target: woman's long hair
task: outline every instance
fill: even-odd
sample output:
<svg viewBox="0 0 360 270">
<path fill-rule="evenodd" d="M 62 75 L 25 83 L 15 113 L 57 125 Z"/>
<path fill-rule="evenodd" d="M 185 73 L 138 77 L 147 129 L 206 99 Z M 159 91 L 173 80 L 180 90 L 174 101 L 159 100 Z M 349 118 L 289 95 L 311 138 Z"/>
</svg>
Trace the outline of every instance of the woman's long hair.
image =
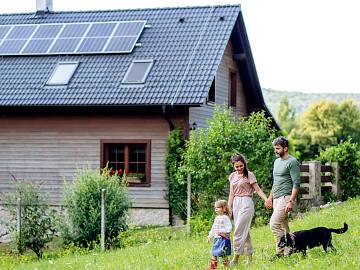
<svg viewBox="0 0 360 270">
<path fill-rule="evenodd" d="M 234 166 L 234 163 L 239 162 L 239 161 L 243 163 L 244 164 L 244 168 L 243 172 L 245 177 L 248 177 L 248 173 L 247 164 L 245 157 L 243 155 L 236 153 L 238 154 L 234 154 L 231 158 L 231 162 Z"/>
</svg>

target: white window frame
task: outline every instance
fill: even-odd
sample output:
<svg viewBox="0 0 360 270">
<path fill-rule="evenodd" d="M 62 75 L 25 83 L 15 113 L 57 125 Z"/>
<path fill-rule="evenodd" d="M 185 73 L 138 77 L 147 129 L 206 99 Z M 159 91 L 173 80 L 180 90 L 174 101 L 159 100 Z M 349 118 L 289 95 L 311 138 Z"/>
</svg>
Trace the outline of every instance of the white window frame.
<svg viewBox="0 0 360 270">
<path fill-rule="evenodd" d="M 68 85 L 70 81 L 73 76 L 79 65 L 79 62 L 58 62 L 58 63 L 52 73 L 46 84 L 49 85 Z M 73 69 L 71 70 L 66 70 L 67 74 L 57 74 L 61 72 L 66 72 L 59 67 L 63 66 L 67 66 L 65 65 L 69 65 L 73 66 Z M 60 80 L 61 76 L 63 77 L 62 80 Z M 55 79 L 54 78 L 57 80 L 53 81 Z M 56 78 L 56 77 L 60 77 L 58 78 Z"/>
<path fill-rule="evenodd" d="M 133 60 L 128 69 L 122 81 L 122 83 L 127 84 L 144 84 L 149 74 L 154 63 L 154 60 L 152 59 L 145 59 L 143 60 Z M 132 69 L 136 63 L 150 63 L 150 65 L 148 67 L 141 80 L 137 81 L 128 81 L 128 77 Z"/>
</svg>

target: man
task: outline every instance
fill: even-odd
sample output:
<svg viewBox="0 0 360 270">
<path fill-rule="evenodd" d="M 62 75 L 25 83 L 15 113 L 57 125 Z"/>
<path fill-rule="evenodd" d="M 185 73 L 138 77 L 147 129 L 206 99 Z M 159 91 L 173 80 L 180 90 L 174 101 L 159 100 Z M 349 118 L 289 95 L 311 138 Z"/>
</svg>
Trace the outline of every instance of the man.
<svg viewBox="0 0 360 270">
<path fill-rule="evenodd" d="M 282 236 L 289 231 L 288 220 L 288 213 L 292 210 L 300 185 L 300 165 L 296 158 L 288 154 L 288 140 L 283 137 L 278 137 L 272 142 L 276 156 L 278 157 L 275 161 L 273 167 L 273 184 L 272 189 L 268 198 L 265 202 L 265 207 L 269 209 L 273 208 L 273 212 L 270 221 L 270 227 L 272 232 L 276 238 L 276 254 L 274 258 L 282 257 L 284 254 L 284 249 L 279 248 L 277 244 Z"/>
</svg>

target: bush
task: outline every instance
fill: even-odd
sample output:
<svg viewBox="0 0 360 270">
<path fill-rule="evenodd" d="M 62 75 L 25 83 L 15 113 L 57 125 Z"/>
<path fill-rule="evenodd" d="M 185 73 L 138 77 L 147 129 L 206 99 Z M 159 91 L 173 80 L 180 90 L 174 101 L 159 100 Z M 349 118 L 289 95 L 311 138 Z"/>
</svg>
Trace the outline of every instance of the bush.
<svg viewBox="0 0 360 270">
<path fill-rule="evenodd" d="M 237 152 L 244 154 L 248 161 L 248 168 L 255 174 L 259 184 L 265 192 L 269 192 L 272 186 L 270 175 L 272 164 L 274 157 L 272 146 L 272 141 L 275 137 L 275 131 L 270 125 L 271 119 L 265 117 L 264 112 L 253 113 L 247 118 L 235 118 L 230 110 L 217 107 L 214 112 L 213 120 L 209 121 L 207 129 L 198 129 L 196 132 L 192 132 L 183 156 L 183 165 L 179 169 L 176 175 L 178 182 L 186 181 L 185 174 L 190 173 L 192 177 L 192 203 L 194 214 L 203 213 L 204 218 L 208 218 L 209 214 L 213 212 L 213 204 L 216 199 L 222 198 L 227 199 L 229 187 L 228 177 L 233 168 L 230 162 L 230 157 Z M 263 206 L 257 208 L 257 216 L 265 215 L 266 211 Z"/>
<path fill-rule="evenodd" d="M 339 182 L 343 200 L 360 195 L 360 152 L 357 143 L 351 143 L 351 141 L 345 141 L 336 146 L 330 147 L 323 151 L 321 151 L 318 160 L 323 163 L 330 162 L 338 162 L 340 169 L 340 177 Z"/>
<path fill-rule="evenodd" d="M 23 254 L 26 249 L 28 248 L 34 251 L 38 258 L 41 259 L 43 255 L 43 250 L 46 244 L 52 240 L 55 232 L 54 221 L 55 215 L 54 210 L 51 211 L 44 195 L 40 191 L 40 186 L 34 183 L 23 181 L 17 181 L 15 185 L 16 189 L 16 193 L 10 194 L 6 196 L 5 200 L 7 204 L 6 206 L 10 213 L 11 218 L 8 224 L 7 224 L 10 231 L 15 236 L 17 248 L 20 254 Z M 17 232 L 16 221 L 17 217 L 16 212 L 16 206 L 18 197 L 21 201 L 21 223 L 20 238 Z"/>
<path fill-rule="evenodd" d="M 71 185 L 65 184 L 65 204 L 67 208 L 68 224 L 63 229 L 64 237 L 66 243 L 73 242 L 78 245 L 85 247 L 90 247 L 99 240 L 99 236 L 101 233 L 101 190 L 106 188 L 106 243 L 109 247 L 117 235 L 122 231 L 127 230 L 128 210 L 131 205 L 126 186 L 124 182 L 118 174 L 111 176 L 108 168 L 103 169 L 100 173 L 96 170 L 85 168 L 77 172 Z"/>
<path fill-rule="evenodd" d="M 186 218 L 186 210 L 187 186 L 186 177 L 176 177 L 176 173 L 181 165 L 182 160 L 181 158 L 185 149 L 185 141 L 182 130 L 178 128 L 169 132 L 167 144 L 166 167 L 169 186 L 168 200 L 173 213 L 184 219 Z"/>
</svg>

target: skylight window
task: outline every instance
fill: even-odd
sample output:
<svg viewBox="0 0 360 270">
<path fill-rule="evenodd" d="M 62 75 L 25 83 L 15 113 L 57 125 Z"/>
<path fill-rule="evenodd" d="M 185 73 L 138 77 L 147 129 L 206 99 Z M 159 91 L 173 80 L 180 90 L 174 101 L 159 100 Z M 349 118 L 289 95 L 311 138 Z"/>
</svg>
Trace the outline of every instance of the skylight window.
<svg viewBox="0 0 360 270">
<path fill-rule="evenodd" d="M 133 60 L 129 68 L 126 73 L 124 78 L 122 82 L 125 83 L 134 84 L 145 83 L 147 77 L 153 65 L 153 60 Z"/>
<path fill-rule="evenodd" d="M 72 77 L 75 71 L 79 64 L 78 62 L 59 62 L 47 83 L 47 85 L 67 85 Z"/>
</svg>

